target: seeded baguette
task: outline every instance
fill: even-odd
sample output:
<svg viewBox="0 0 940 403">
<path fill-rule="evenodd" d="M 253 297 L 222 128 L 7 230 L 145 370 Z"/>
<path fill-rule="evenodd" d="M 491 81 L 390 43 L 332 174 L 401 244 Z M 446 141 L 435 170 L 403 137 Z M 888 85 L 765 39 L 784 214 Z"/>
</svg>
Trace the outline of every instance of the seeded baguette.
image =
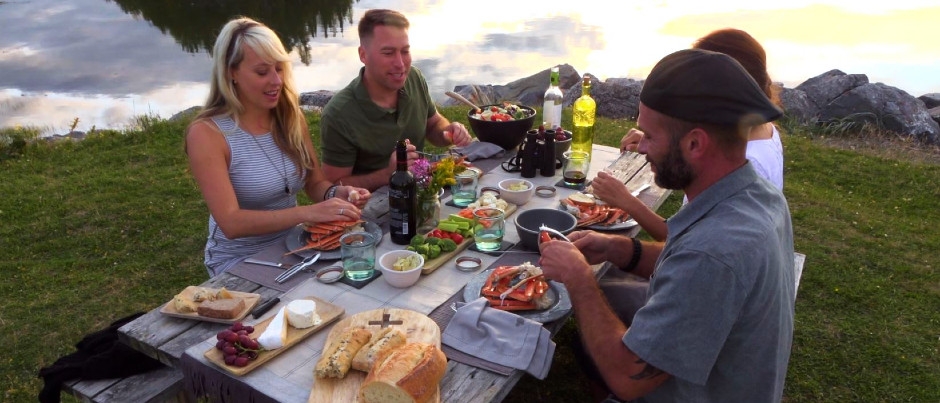
<svg viewBox="0 0 940 403">
<path fill-rule="evenodd" d="M 363 328 L 354 327 L 345 329 L 324 351 L 315 368 L 315 376 L 318 378 L 344 378 L 350 368 L 354 356 L 371 338 L 371 332 Z"/>
<path fill-rule="evenodd" d="M 380 330 L 373 335 L 370 341 L 357 352 L 352 361 L 352 368 L 364 372 L 369 372 L 380 357 L 386 354 L 392 350 L 405 344 L 407 340 L 405 334 L 394 328 L 389 327 Z"/>
</svg>

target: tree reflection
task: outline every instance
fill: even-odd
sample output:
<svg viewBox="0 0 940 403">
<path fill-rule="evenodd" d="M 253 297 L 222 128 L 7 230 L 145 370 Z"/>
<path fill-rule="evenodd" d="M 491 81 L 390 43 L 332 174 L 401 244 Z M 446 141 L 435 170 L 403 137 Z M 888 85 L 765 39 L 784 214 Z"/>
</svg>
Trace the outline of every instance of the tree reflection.
<svg viewBox="0 0 940 403">
<path fill-rule="evenodd" d="M 203 51 L 210 53 L 219 31 L 223 25 L 231 19 L 240 16 L 246 16 L 264 23 L 276 32 L 288 51 L 297 50 L 303 63 L 308 66 L 311 60 L 309 40 L 320 35 L 331 38 L 343 33 L 345 25 L 353 26 L 352 0 L 185 0 L 165 1 L 143 0 L 105 0 L 119 4 L 123 12 L 150 22 L 164 33 L 172 35 L 185 51 L 192 53 Z"/>
</svg>

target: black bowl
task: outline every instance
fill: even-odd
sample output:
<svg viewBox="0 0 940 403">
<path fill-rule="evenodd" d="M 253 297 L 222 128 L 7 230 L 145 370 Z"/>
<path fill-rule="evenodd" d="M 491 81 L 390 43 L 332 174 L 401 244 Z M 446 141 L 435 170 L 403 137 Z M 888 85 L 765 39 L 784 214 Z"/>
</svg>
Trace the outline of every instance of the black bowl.
<svg viewBox="0 0 940 403">
<path fill-rule="evenodd" d="M 538 238 L 539 228 L 543 225 L 558 231 L 566 235 L 573 231 L 575 228 L 577 220 L 572 214 L 558 209 L 544 208 L 538 209 L 530 209 L 518 213 L 515 219 L 515 226 L 523 246 L 531 250 L 538 250 Z"/>
<path fill-rule="evenodd" d="M 521 119 L 510 121 L 486 121 L 474 118 L 474 109 L 468 110 L 467 116 L 470 127 L 473 132 L 480 141 L 496 144 L 506 150 L 511 150 L 516 148 L 523 140 L 527 131 L 533 127 L 535 116 L 535 110 L 530 107 L 520 105 L 520 108 L 526 111 L 528 117 Z M 492 106 L 497 106 L 501 107 L 503 105 L 487 105 L 480 108 L 485 110 Z"/>
</svg>

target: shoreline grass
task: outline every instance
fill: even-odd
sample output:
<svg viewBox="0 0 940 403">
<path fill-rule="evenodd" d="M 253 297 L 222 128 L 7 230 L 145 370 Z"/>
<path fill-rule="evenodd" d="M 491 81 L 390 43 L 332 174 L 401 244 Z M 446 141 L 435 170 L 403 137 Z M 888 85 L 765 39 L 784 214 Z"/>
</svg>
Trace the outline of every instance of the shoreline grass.
<svg viewBox="0 0 940 403">
<path fill-rule="evenodd" d="M 81 141 L 33 142 L 14 156 L 0 159 L 0 271 L 8 276 L 0 285 L 0 336 L 8 345 L 0 365 L 1 401 L 35 401 L 42 384 L 37 370 L 71 351 L 82 336 L 128 314 L 157 308 L 181 288 L 207 280 L 202 258 L 208 212 L 188 171 L 181 145 L 186 122 L 141 117 L 135 130 L 97 132 Z M 940 208 L 940 165 L 931 152 L 878 153 L 877 146 L 854 150 L 832 142 L 832 134 L 784 125 L 785 191 L 792 212 L 796 250 L 808 255 L 796 305 L 795 334 L 784 398 L 788 402 L 843 401 L 940 401 L 940 257 Z M 587 388 L 567 344 L 577 333 L 570 322 L 556 338 L 558 349 L 550 376 L 543 382 L 526 375 L 505 401 L 590 401 Z M 596 143 L 614 146 L 634 122 L 599 118 Z M 668 217 L 678 208 L 681 196 L 673 195 L 660 211 Z M 447 118 L 464 121 L 463 107 L 441 108 Z M 315 144 L 319 143 L 318 114 L 307 113 Z M 570 109 L 562 122 L 570 127 Z"/>
</svg>

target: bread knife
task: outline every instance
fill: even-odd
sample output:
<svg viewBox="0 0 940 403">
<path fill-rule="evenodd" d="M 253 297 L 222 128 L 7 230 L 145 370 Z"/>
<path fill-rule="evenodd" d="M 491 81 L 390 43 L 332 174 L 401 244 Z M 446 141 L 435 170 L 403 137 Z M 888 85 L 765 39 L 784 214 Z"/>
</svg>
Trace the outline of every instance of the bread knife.
<svg viewBox="0 0 940 403">
<path fill-rule="evenodd" d="M 278 297 L 274 297 L 255 308 L 251 313 L 252 317 L 257 319 L 269 310 L 280 302 L 280 300 Z"/>
</svg>

